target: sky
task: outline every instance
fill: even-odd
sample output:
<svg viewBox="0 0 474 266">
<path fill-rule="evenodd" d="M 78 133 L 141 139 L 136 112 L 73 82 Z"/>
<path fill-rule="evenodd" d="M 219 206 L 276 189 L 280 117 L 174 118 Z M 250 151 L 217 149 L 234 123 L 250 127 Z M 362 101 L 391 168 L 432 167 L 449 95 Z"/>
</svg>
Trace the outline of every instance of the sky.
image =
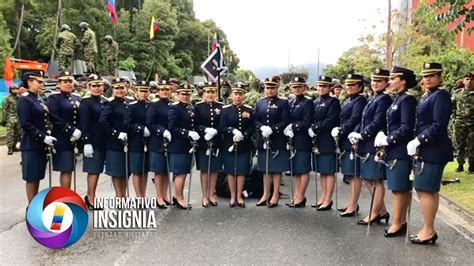
<svg viewBox="0 0 474 266">
<path fill-rule="evenodd" d="M 317 60 L 318 48 L 320 49 L 320 63 L 333 64 L 345 50 L 360 44 L 359 37 L 364 34 L 381 32 L 386 29 L 385 19 L 387 12 L 387 1 L 381 0 L 240 0 L 194 0 L 194 8 L 196 17 L 202 21 L 212 18 L 226 34 L 231 47 L 240 59 L 240 68 L 254 70 L 267 66 L 286 68 L 288 64 L 295 65 L 315 64 Z M 392 8 L 397 8 L 400 4 L 400 0 L 392 0 Z M 378 25 L 374 30 L 373 25 Z"/>
</svg>

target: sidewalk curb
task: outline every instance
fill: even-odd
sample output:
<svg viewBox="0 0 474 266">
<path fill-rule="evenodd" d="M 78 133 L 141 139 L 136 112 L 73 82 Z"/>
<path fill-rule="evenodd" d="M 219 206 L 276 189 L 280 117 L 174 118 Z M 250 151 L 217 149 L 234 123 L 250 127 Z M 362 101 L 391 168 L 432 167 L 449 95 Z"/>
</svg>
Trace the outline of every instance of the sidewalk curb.
<svg viewBox="0 0 474 266">
<path fill-rule="evenodd" d="M 474 212 L 469 211 L 469 210 L 456 202 L 448 197 L 449 196 L 444 195 L 441 193 L 438 194 L 442 197 L 440 198 L 442 198 L 459 209 L 460 213 L 461 211 L 463 215 L 468 217 L 469 219 L 474 221 Z"/>
</svg>

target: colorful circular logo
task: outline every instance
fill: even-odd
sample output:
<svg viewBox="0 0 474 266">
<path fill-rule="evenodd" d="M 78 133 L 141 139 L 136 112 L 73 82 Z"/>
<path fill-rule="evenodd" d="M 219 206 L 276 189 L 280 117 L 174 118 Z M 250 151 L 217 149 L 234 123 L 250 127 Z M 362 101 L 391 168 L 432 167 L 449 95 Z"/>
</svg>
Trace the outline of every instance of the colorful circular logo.
<svg viewBox="0 0 474 266">
<path fill-rule="evenodd" d="M 39 243 L 49 248 L 58 249 L 67 247 L 77 242 L 83 235 L 87 229 L 88 221 L 88 213 L 85 203 L 79 195 L 70 189 L 62 187 L 52 187 L 40 191 L 33 199 L 29 205 L 26 216 L 26 223 L 29 231 L 33 238 Z"/>
</svg>

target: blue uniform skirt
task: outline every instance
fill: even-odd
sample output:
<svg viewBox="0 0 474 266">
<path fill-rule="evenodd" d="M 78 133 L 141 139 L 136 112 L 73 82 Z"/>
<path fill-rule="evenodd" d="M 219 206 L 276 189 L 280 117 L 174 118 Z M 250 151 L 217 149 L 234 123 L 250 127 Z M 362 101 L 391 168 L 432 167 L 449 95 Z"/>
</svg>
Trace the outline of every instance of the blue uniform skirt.
<svg viewBox="0 0 474 266">
<path fill-rule="evenodd" d="M 416 173 L 414 184 L 415 189 L 418 190 L 428 192 L 439 192 L 440 188 L 441 181 L 443 173 L 446 163 L 435 164 L 431 163 L 423 162 L 417 162 Z"/>
<path fill-rule="evenodd" d="M 272 151 L 269 151 L 269 155 L 268 170 L 269 173 L 274 173 L 276 174 L 284 172 L 289 171 L 289 151 L 285 149 L 280 149 L 282 150 L 278 150 L 278 153 L 272 153 Z M 266 171 L 266 150 L 258 150 L 257 161 L 257 170 L 264 172 Z"/>
<path fill-rule="evenodd" d="M 386 178 L 385 166 L 384 164 L 375 162 L 374 158 L 375 158 L 374 154 L 370 154 L 367 158 L 368 159 L 361 159 L 361 165 L 360 163 L 361 171 L 361 178 L 365 180 L 369 180 L 373 181 L 378 180 L 385 180 Z"/>
<path fill-rule="evenodd" d="M 121 151 L 106 150 L 106 169 L 105 173 L 110 176 L 118 178 L 125 178 L 126 175 L 125 170 L 126 172 L 125 165 L 125 152 Z M 130 172 L 130 168 L 128 171 Z"/>
<path fill-rule="evenodd" d="M 350 176 L 354 176 L 355 164 L 356 164 L 356 170 L 357 172 L 355 174 L 356 176 L 360 176 L 360 161 L 359 157 L 353 158 L 353 160 L 350 159 L 350 155 L 351 151 L 346 151 L 342 154 L 341 163 L 341 172 L 345 175 Z M 355 158 L 356 163 L 354 163 L 354 160 Z"/>
<path fill-rule="evenodd" d="M 166 157 L 164 152 L 149 152 L 149 170 L 156 173 L 163 174 L 167 174 L 168 172 L 167 166 Z"/>
<path fill-rule="evenodd" d="M 334 153 L 326 153 L 324 154 L 318 154 L 314 156 L 314 163 L 313 163 L 315 168 L 314 170 L 322 175 L 334 175 L 337 170 L 336 169 L 336 154 Z"/>
<path fill-rule="evenodd" d="M 294 156 L 291 160 L 292 165 L 291 165 L 293 173 L 293 175 L 299 175 L 308 174 L 311 170 L 311 151 L 299 151 L 297 150 Z"/>
<path fill-rule="evenodd" d="M 388 166 L 386 167 L 387 179 L 387 186 L 389 190 L 397 192 L 408 192 L 412 189 L 409 181 L 409 177 L 411 170 L 411 159 L 402 159 L 400 160 L 394 160 L 388 161 Z"/>
<path fill-rule="evenodd" d="M 192 165 L 192 155 L 190 154 L 170 154 L 170 172 L 172 172 L 175 176 L 178 175 L 185 175 L 189 173 L 190 173 Z"/>
<path fill-rule="evenodd" d="M 206 150 L 198 150 L 195 155 L 196 157 L 196 166 L 197 170 L 202 171 L 208 171 L 208 166 L 209 156 L 206 155 Z M 211 158 L 210 169 L 210 171 L 221 171 L 222 169 L 222 162 L 220 154 L 219 153 L 217 157 L 213 155 Z"/>
<path fill-rule="evenodd" d="M 52 159 L 53 163 L 53 170 L 55 171 L 66 172 L 70 172 L 74 170 L 74 151 L 58 151 L 53 155 Z"/>
<path fill-rule="evenodd" d="M 145 174 L 148 173 L 148 153 L 130 152 L 129 155 L 129 171 L 134 174 L 139 175 Z"/>
<path fill-rule="evenodd" d="M 223 163 L 223 171 L 224 173 L 234 175 L 235 172 L 237 176 L 238 175 L 246 175 L 250 174 L 252 164 L 251 159 L 251 152 L 249 151 L 247 152 L 237 153 L 237 158 L 235 158 L 235 153 L 233 152 L 224 151 L 222 155 Z"/>
<path fill-rule="evenodd" d="M 44 179 L 45 175 L 47 160 L 47 153 L 44 151 L 21 151 L 22 169 L 22 179 L 28 182 L 38 182 L 43 179 Z"/>
<path fill-rule="evenodd" d="M 83 172 L 93 174 L 99 174 L 103 172 L 105 160 L 105 153 L 104 151 L 94 150 L 93 156 L 92 158 L 88 158 L 84 156 L 83 161 Z"/>
</svg>

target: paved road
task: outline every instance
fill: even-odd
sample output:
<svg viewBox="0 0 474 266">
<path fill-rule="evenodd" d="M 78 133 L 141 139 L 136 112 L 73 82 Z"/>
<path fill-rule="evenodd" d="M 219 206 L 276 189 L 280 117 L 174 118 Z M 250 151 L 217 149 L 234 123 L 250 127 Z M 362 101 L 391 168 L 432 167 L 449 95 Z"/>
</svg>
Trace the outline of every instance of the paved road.
<svg viewBox="0 0 474 266">
<path fill-rule="evenodd" d="M 383 237 L 384 225 L 374 225 L 370 235 L 366 236 L 366 227 L 355 225 L 355 218 L 341 218 L 334 212 L 316 212 L 313 208 L 291 209 L 283 205 L 285 200 L 281 200 L 278 208 L 255 207 L 255 200 L 248 200 L 247 209 L 228 209 L 226 199 L 220 199 L 220 206 L 207 209 L 201 207 L 198 178 L 194 178 L 192 193 L 193 210 L 187 211 L 172 209 L 156 211 L 158 229 L 147 236 L 136 235 L 132 236 L 109 237 L 99 234 L 90 227 L 87 232 L 80 241 L 71 247 L 63 250 L 50 250 L 36 243 L 29 235 L 24 220 L 24 214 L 27 203 L 25 197 L 24 184 L 21 180 L 18 152 L 11 156 L 6 156 L 5 146 L 0 146 L 0 168 L 2 172 L 0 183 L 0 264 L 50 264 L 54 263 L 135 264 L 143 263 L 184 264 L 349 264 L 423 264 L 444 265 L 448 264 L 465 265 L 473 264 L 474 247 L 472 239 L 472 232 L 466 234 L 454 226 L 451 218 L 439 213 L 436 226 L 440 237 L 435 246 L 416 246 L 404 243 L 404 238 L 388 239 Z M 100 179 L 98 190 L 99 196 L 114 196 L 110 178 L 105 176 Z M 412 213 L 413 233 L 420 229 L 421 221 L 419 205 L 415 203 Z M 369 202 L 366 191 L 363 191 L 360 204 L 362 216 L 367 213 Z M 344 203 L 347 196 L 347 186 L 339 182 L 339 204 Z M 78 192 L 84 196 L 86 181 L 82 172 L 78 177 Z M 308 197 L 309 203 L 314 202 L 314 180 L 309 185 Z M 283 192 L 289 193 L 289 185 L 282 187 Z M 149 184 L 149 195 L 153 195 L 153 187 Z M 390 202 L 390 192 L 386 202 Z M 57 173 L 53 179 L 57 182 Z M 41 188 L 47 185 L 44 181 Z"/>
</svg>

